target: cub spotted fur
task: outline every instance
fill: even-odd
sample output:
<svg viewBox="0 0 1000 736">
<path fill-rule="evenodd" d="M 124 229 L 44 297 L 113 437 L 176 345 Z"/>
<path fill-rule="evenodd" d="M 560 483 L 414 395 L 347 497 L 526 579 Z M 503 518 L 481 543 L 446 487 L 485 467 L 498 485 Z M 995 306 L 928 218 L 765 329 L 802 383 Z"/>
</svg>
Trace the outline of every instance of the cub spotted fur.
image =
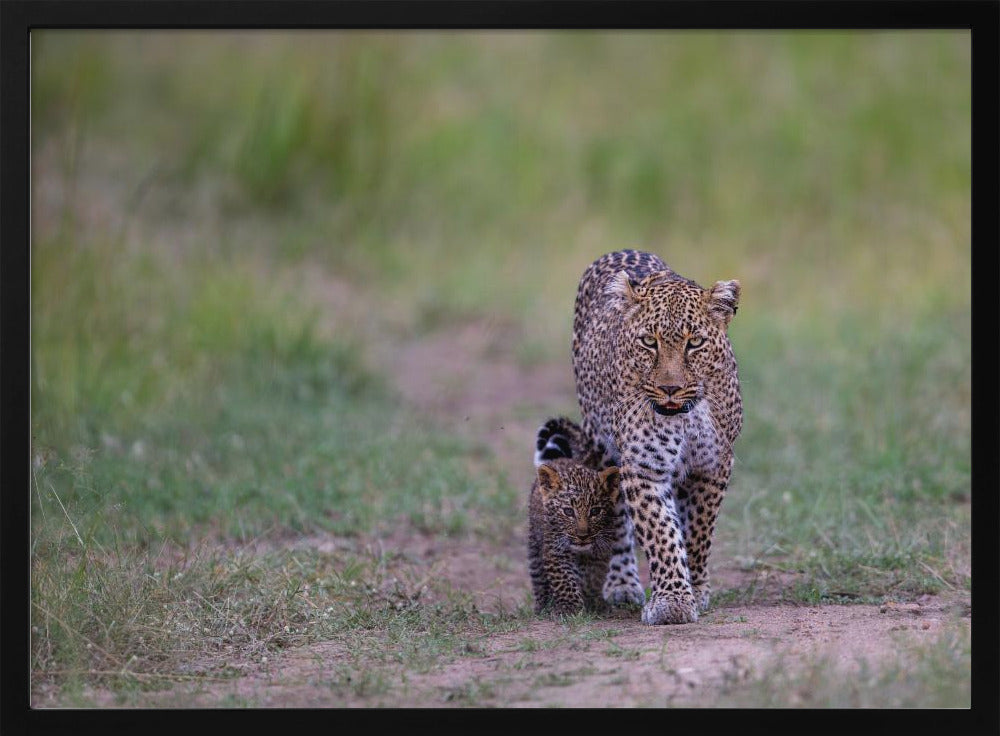
<svg viewBox="0 0 1000 736">
<path fill-rule="evenodd" d="M 557 457 L 538 464 L 529 499 L 529 518 L 528 557 L 536 614 L 551 609 L 554 613 L 565 614 L 600 606 L 602 586 L 607 575 L 613 537 L 613 520 L 618 502 L 618 469 L 613 467 L 598 472 L 566 457 Z"/>
</svg>

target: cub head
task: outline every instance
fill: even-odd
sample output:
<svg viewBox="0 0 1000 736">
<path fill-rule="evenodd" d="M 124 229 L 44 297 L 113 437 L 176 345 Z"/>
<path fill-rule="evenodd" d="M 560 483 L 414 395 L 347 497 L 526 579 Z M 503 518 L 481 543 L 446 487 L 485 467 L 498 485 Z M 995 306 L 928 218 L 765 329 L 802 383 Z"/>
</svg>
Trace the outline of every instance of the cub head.
<svg viewBox="0 0 1000 736">
<path fill-rule="evenodd" d="M 739 305 L 741 287 L 737 280 L 717 281 L 709 290 L 670 271 L 655 272 L 638 281 L 622 270 L 612 279 L 606 290 L 612 307 L 621 318 L 615 357 L 623 362 L 622 378 L 628 394 L 624 400 L 647 401 L 658 414 L 669 416 L 688 412 L 705 397 L 706 384 L 713 379 L 735 372 L 735 361 L 726 331 Z"/>
<path fill-rule="evenodd" d="M 609 554 L 614 535 L 615 508 L 619 499 L 619 469 L 614 466 L 598 472 L 568 460 L 559 460 L 537 466 L 537 481 L 545 511 L 546 523 L 559 543 L 575 553 Z"/>
</svg>

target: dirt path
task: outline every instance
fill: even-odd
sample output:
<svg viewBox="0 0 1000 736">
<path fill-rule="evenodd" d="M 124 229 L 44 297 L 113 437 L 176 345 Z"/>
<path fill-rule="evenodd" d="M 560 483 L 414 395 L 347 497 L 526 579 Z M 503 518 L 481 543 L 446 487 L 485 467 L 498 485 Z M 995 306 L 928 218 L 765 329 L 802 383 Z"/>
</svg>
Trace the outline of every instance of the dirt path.
<svg viewBox="0 0 1000 736">
<path fill-rule="evenodd" d="M 962 593 L 925 597 L 907 604 L 803 606 L 779 602 L 781 589 L 793 582 L 789 575 L 775 575 L 756 581 L 752 602 L 716 605 L 695 624 L 664 627 L 643 626 L 635 613 L 620 611 L 578 626 L 541 618 L 514 632 L 485 637 L 460 657 L 447 657 L 427 667 L 387 664 L 384 659 L 359 657 L 356 633 L 275 653 L 266 664 L 244 666 L 241 678 L 217 684 L 200 683 L 196 690 L 181 685 L 151 697 L 156 706 L 207 707 L 244 704 L 261 707 L 711 707 L 720 693 L 727 694 L 751 682 L 776 676 L 793 688 L 782 700 L 783 705 L 807 704 L 813 690 L 836 678 L 849 678 L 885 665 L 906 667 L 905 653 L 933 646 L 945 634 L 969 630 L 971 619 L 968 597 Z M 526 600 L 529 592 L 521 540 L 516 536 L 494 546 L 477 539 L 443 539 L 401 530 L 376 542 L 383 548 L 405 550 L 413 575 L 430 570 L 447 586 L 473 593 L 476 606 L 483 611 L 511 610 Z M 713 569 L 718 589 L 746 588 L 752 576 L 722 559 Z M 296 540 L 290 546 L 328 552 L 343 548 L 345 540 L 320 535 Z M 422 599 L 426 605 L 435 602 L 434 593 Z"/>
<path fill-rule="evenodd" d="M 200 707 L 219 704 L 221 697 L 268 707 L 438 707 L 461 706 L 559 707 L 712 706 L 717 691 L 724 692 L 780 668 L 783 677 L 793 681 L 797 670 L 804 672 L 801 692 L 792 692 L 786 702 L 808 699 L 810 668 L 820 663 L 827 677 L 848 677 L 899 650 L 928 644 L 962 620 L 961 607 L 953 600 L 937 597 L 924 603 L 897 607 L 859 606 L 796 607 L 770 604 L 730 607 L 710 611 L 699 623 L 672 627 L 645 627 L 632 618 L 617 617 L 569 633 L 559 622 L 539 620 L 521 631 L 489 637 L 476 652 L 421 673 L 386 667 L 384 675 L 397 683 L 389 691 L 373 695 L 365 691 L 364 679 L 347 688 L 341 665 L 351 655 L 345 642 L 335 640 L 287 651 L 269 665 L 232 683 L 192 695 L 174 691 L 163 703 Z"/>
</svg>

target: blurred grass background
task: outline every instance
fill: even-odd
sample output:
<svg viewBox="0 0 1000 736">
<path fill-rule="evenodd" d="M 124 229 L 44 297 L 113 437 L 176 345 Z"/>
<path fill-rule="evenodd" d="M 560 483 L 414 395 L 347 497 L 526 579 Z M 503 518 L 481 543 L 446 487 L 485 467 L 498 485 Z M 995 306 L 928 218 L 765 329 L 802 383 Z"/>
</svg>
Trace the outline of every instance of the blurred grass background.
<svg viewBox="0 0 1000 736">
<path fill-rule="evenodd" d="M 755 564 L 772 554 L 811 572 L 803 599 L 903 595 L 969 585 L 971 41 L 968 32 L 844 33 L 680 32 L 248 33 L 37 31 L 32 33 L 32 424 L 35 470 L 32 520 L 36 607 L 54 608 L 41 575 L 61 575 L 54 561 L 80 545 L 188 540 L 210 534 L 245 540 L 273 529 L 359 531 L 401 518 L 433 533 L 511 529 L 521 522 L 521 494 L 482 442 L 407 405 L 360 348 L 412 339 L 465 321 L 498 320 L 517 325 L 516 357 L 525 363 L 568 362 L 576 281 L 593 258 L 622 246 L 651 250 L 700 284 L 739 277 L 744 295 L 730 334 L 739 360 L 747 414 L 734 479 L 718 529 L 723 552 Z M 323 288 L 347 293 L 333 310 Z"/>
</svg>

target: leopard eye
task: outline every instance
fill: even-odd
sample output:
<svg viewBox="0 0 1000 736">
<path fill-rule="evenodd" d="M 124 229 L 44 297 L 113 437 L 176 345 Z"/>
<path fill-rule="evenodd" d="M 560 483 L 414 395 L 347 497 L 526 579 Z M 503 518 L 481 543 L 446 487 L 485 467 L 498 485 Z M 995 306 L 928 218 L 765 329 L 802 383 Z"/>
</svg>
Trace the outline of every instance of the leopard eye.
<svg viewBox="0 0 1000 736">
<path fill-rule="evenodd" d="M 575 510 L 571 507 L 562 507 L 562 511 L 565 516 L 572 518 L 575 516 Z"/>
<path fill-rule="evenodd" d="M 686 346 L 688 350 L 696 349 L 700 347 L 705 343 L 705 339 L 700 336 L 693 336 L 688 339 Z"/>
<path fill-rule="evenodd" d="M 597 518 L 603 515 L 604 512 L 602 508 L 598 507 L 594 507 L 596 508 L 592 508 L 589 515 L 592 517 Z"/>
<path fill-rule="evenodd" d="M 639 338 L 641 343 L 645 347 L 652 349 L 656 349 L 658 344 L 655 336 L 649 335 L 645 335 Z"/>
</svg>

